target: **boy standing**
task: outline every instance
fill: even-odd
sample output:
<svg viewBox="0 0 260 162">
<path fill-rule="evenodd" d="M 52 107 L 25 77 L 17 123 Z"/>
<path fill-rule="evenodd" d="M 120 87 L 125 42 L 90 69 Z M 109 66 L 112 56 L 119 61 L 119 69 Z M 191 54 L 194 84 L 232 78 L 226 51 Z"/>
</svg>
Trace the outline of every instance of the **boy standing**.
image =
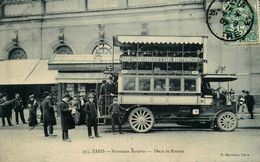
<svg viewBox="0 0 260 162">
<path fill-rule="evenodd" d="M 125 109 L 121 107 L 118 103 L 118 99 L 116 97 L 113 99 L 113 103 L 110 106 L 108 110 L 108 112 L 111 112 L 112 126 L 112 130 L 114 135 L 115 133 L 115 124 L 117 124 L 118 125 L 119 133 L 122 134 L 122 129 L 120 115 L 120 111 L 123 110 L 125 111 Z"/>
</svg>

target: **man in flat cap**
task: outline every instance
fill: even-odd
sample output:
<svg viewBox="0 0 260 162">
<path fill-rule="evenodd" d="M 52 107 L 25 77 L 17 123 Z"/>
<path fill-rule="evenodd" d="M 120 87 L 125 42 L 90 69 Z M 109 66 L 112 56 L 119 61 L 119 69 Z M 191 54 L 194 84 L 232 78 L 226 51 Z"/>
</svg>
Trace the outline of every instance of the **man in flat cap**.
<svg viewBox="0 0 260 162">
<path fill-rule="evenodd" d="M 22 98 L 21 100 L 20 95 L 19 93 L 16 93 L 15 96 L 16 99 L 14 103 L 14 108 L 15 114 L 16 124 L 19 124 L 19 114 L 21 119 L 21 121 L 24 123 L 22 124 L 27 124 L 26 120 L 25 122 L 24 113 L 24 106 L 22 102 Z"/>
<path fill-rule="evenodd" d="M 94 127 L 94 131 L 95 137 L 99 137 L 98 131 L 98 127 L 96 126 L 98 126 L 97 115 L 97 111 L 96 104 L 94 102 L 94 96 L 93 94 L 89 94 L 88 98 L 88 102 L 85 105 L 85 109 L 84 109 L 86 113 L 86 121 L 88 129 L 88 134 L 89 138 L 93 138 L 92 133 L 92 132 L 91 128 Z"/>
<path fill-rule="evenodd" d="M 111 114 L 112 124 L 112 130 L 114 135 L 115 131 L 115 124 L 117 124 L 118 125 L 119 133 L 122 134 L 122 129 L 121 125 L 122 123 L 120 118 L 121 110 L 125 111 L 127 110 L 123 108 L 118 104 L 118 100 L 116 97 L 113 100 L 113 102 L 110 106 L 108 110 L 108 112 L 112 113 Z"/>
<path fill-rule="evenodd" d="M 43 121 L 44 133 L 45 137 L 48 137 L 49 135 L 53 136 L 57 136 L 53 134 L 53 125 L 56 125 L 56 121 L 55 114 L 53 106 L 51 102 L 51 97 L 49 93 L 50 92 L 44 92 L 43 95 L 44 98 L 40 105 L 40 109 L 42 109 L 42 115 Z M 49 128 L 49 132 L 48 130 Z"/>
<path fill-rule="evenodd" d="M 72 112 L 73 108 L 71 107 L 69 107 L 69 102 L 70 98 L 71 98 L 69 94 L 65 94 L 62 99 L 62 100 L 58 105 L 59 110 L 60 108 L 61 116 L 61 121 L 62 137 L 63 141 L 70 142 L 71 142 L 70 138 L 69 137 L 69 129 L 73 129 L 75 128 L 75 124 L 73 119 Z"/>
</svg>

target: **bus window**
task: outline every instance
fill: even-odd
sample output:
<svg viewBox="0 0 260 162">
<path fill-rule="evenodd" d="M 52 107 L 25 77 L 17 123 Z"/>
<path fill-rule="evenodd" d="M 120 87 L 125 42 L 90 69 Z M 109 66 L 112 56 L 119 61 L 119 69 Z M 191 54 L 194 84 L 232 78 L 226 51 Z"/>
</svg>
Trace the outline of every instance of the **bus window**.
<svg viewBox="0 0 260 162">
<path fill-rule="evenodd" d="M 150 91 L 150 78 L 139 78 L 139 91 Z"/>
<path fill-rule="evenodd" d="M 198 70 L 198 66 L 197 63 L 184 63 L 183 66 L 183 70 L 192 71 Z"/>
<path fill-rule="evenodd" d="M 139 62 L 138 65 L 138 70 L 152 70 L 152 63 L 146 62 Z"/>
<path fill-rule="evenodd" d="M 169 79 L 169 91 L 180 91 L 181 89 L 181 80 L 179 79 Z"/>
<path fill-rule="evenodd" d="M 154 91 L 165 91 L 166 89 L 166 80 L 164 79 L 159 79 L 155 78 L 154 81 Z"/>
<path fill-rule="evenodd" d="M 196 80 L 194 79 L 185 79 L 184 82 L 184 90 L 187 91 L 196 91 Z"/>
<path fill-rule="evenodd" d="M 169 63 L 168 66 L 168 70 L 182 70 L 182 63 Z"/>
<path fill-rule="evenodd" d="M 124 67 L 121 67 L 125 70 L 132 70 L 137 68 L 137 63 L 131 63 L 133 62 L 129 63 L 131 62 L 125 62 L 121 65 Z"/>
<path fill-rule="evenodd" d="M 167 64 L 165 63 L 154 63 L 153 65 L 153 69 L 156 70 L 167 70 Z"/>
<path fill-rule="evenodd" d="M 135 78 L 124 78 L 124 90 L 129 91 L 134 91 L 135 89 Z"/>
</svg>

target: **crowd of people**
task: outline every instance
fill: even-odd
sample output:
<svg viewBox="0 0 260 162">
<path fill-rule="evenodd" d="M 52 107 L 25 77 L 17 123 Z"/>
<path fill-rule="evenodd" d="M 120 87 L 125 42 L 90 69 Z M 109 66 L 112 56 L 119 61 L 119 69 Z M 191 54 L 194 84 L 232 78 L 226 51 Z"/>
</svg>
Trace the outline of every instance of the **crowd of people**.
<svg viewBox="0 0 260 162">
<path fill-rule="evenodd" d="M 100 114 L 104 114 L 103 109 L 98 109 L 98 107 L 105 108 L 111 118 L 112 128 L 113 134 L 115 134 L 115 125 L 118 125 L 119 133 L 122 134 L 122 128 L 121 126 L 122 122 L 120 117 L 122 112 L 127 110 L 121 107 L 115 94 L 115 87 L 113 83 L 113 79 L 110 75 L 107 79 L 103 81 L 99 91 L 99 95 L 97 98 L 95 90 L 90 92 L 86 99 L 84 95 L 77 95 L 71 96 L 67 93 L 64 94 L 61 101 L 56 105 L 57 109 L 60 113 L 62 135 L 62 139 L 70 143 L 69 132 L 70 129 L 74 129 L 76 125 L 87 124 L 87 133 L 89 138 L 100 137 L 98 130 L 98 118 Z M 20 96 L 17 92 L 14 99 L 9 100 L 8 95 L 4 93 L 0 93 L 0 115 L 2 119 L 2 126 L 5 127 L 5 121 L 6 119 L 9 126 L 13 126 L 12 121 L 12 112 L 14 109 L 15 115 L 15 120 L 16 124 L 19 124 L 19 117 L 23 124 L 28 124 L 32 129 L 42 123 L 43 123 L 44 137 L 52 136 L 56 136 L 53 131 L 53 126 L 57 125 L 54 107 L 55 107 L 51 99 L 51 94 L 47 92 L 42 93 L 43 101 L 37 101 L 34 94 L 30 95 L 26 106 L 24 106 Z M 244 119 L 244 112 L 248 111 L 251 115 L 251 119 L 254 119 L 253 109 L 255 104 L 254 98 L 249 91 L 242 90 L 242 95 L 238 97 L 237 107 L 238 109 L 237 114 L 239 119 Z M 219 105 L 226 105 L 227 103 L 226 92 L 220 88 L 214 91 L 213 95 Z M 24 108 L 27 107 L 29 110 L 29 116 L 27 123 L 24 116 Z M 37 109 L 39 108 L 41 113 L 39 122 L 37 119 Z M 94 130 L 94 137 L 92 134 L 92 126 Z"/>
<path fill-rule="evenodd" d="M 17 93 L 15 94 L 15 98 L 11 100 L 8 100 L 8 95 L 5 93 L 0 93 L 0 115 L 2 118 L 2 126 L 5 127 L 5 118 L 7 121 L 9 126 L 13 126 L 12 121 L 12 110 L 14 110 L 15 114 L 15 119 L 17 126 L 19 123 L 19 115 L 23 124 L 27 124 L 26 120 L 25 122 L 24 114 L 23 109 L 24 111 L 24 105 L 23 107 L 22 101 L 19 94 Z"/>
<path fill-rule="evenodd" d="M 65 93 L 61 100 L 58 104 L 54 106 L 52 99 L 52 95 L 47 91 L 42 93 L 42 101 L 37 101 L 34 94 L 30 95 L 28 100 L 26 106 L 24 106 L 19 94 L 17 92 L 14 99 L 8 100 L 8 94 L 0 94 L 0 115 L 2 118 L 2 126 L 5 127 L 5 120 L 7 119 L 9 126 L 13 126 L 12 121 L 12 111 L 15 110 L 15 118 L 16 124 L 19 124 L 19 116 L 23 124 L 28 124 L 31 130 L 37 126 L 41 123 L 43 124 L 44 137 L 55 136 L 53 127 L 57 124 L 55 112 L 55 107 L 57 107 L 57 112 L 60 112 L 61 125 L 62 133 L 62 139 L 65 141 L 70 142 L 69 134 L 69 130 L 75 128 L 75 125 L 79 125 L 86 124 L 89 138 L 100 137 L 98 131 L 98 116 L 100 116 L 101 110 L 97 108 L 99 106 L 107 109 L 108 113 L 111 115 L 112 127 L 113 134 L 115 134 L 115 126 L 117 123 L 119 130 L 120 135 L 122 132 L 120 115 L 123 109 L 118 103 L 117 97 L 115 95 L 115 87 L 113 83 L 113 77 L 109 76 L 102 84 L 99 91 L 99 97 L 96 97 L 96 92 L 92 90 L 89 94 L 86 100 L 85 95 L 75 95 L 71 96 L 69 93 Z M 26 122 L 24 115 L 24 109 L 28 107 L 29 115 L 28 122 Z M 39 120 L 37 114 L 37 109 L 41 110 L 40 111 Z M 94 130 L 94 137 L 92 134 L 92 126 Z"/>
</svg>

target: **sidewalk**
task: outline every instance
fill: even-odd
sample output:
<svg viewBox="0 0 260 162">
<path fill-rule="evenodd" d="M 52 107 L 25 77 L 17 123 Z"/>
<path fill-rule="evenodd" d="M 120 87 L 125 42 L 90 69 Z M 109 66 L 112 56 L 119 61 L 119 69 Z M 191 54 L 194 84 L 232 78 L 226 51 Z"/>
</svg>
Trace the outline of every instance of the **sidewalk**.
<svg viewBox="0 0 260 162">
<path fill-rule="evenodd" d="M 250 117 L 251 117 L 249 113 L 245 113 L 244 118 L 246 119 L 240 120 L 238 122 L 238 128 L 245 129 L 260 129 L 260 107 L 255 107 L 254 110 L 254 119 L 250 119 Z M 259 106 L 258 104 L 257 106 Z"/>
</svg>

